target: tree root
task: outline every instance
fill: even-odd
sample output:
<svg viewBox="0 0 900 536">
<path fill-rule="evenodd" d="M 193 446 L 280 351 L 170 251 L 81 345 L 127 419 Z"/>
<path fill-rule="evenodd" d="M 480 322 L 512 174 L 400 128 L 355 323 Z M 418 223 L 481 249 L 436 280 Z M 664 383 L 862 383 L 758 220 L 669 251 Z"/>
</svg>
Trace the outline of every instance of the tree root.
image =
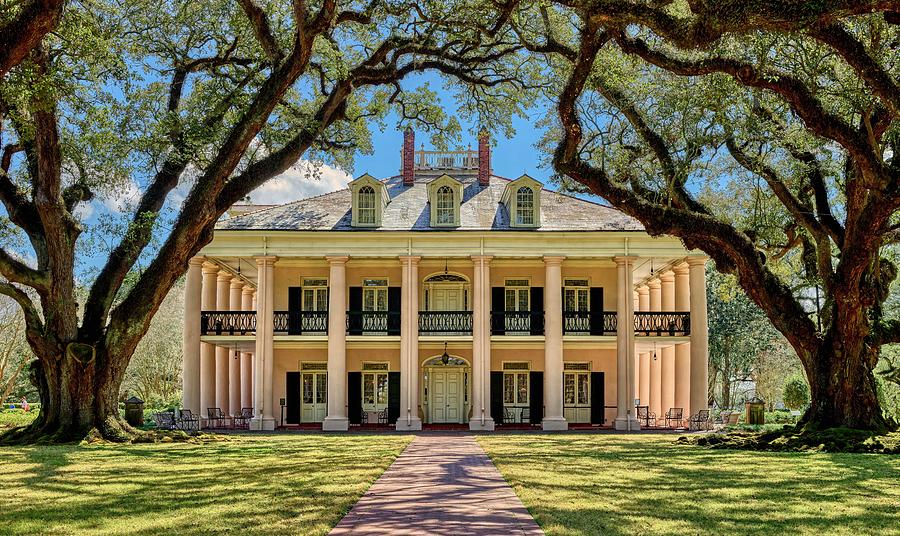
<svg viewBox="0 0 900 536">
<path fill-rule="evenodd" d="M 180 430 L 141 430 L 131 426 L 121 418 L 111 416 L 85 431 L 36 422 L 26 426 L 13 428 L 0 435 L 0 445 L 34 445 L 79 443 L 83 445 L 108 444 L 169 443 L 177 442 L 204 443 L 231 440 L 229 436 L 199 432 L 188 433 Z"/>
<path fill-rule="evenodd" d="M 816 430 L 811 430 L 796 426 L 785 426 L 782 430 L 764 432 L 738 431 L 687 436 L 680 437 L 677 442 L 683 444 L 693 444 L 713 449 L 728 449 L 781 452 L 871 453 L 886 454 L 900 454 L 900 432 L 877 432 L 845 428 L 831 428 Z"/>
</svg>

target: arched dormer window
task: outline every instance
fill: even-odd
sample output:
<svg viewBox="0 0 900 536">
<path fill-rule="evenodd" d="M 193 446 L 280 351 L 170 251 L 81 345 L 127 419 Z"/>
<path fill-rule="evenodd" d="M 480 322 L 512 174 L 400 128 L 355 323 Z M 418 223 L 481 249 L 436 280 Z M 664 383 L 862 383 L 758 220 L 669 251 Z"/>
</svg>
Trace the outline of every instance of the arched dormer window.
<svg viewBox="0 0 900 536">
<path fill-rule="evenodd" d="M 436 198 L 436 225 L 452 225 L 455 219 L 455 204 L 453 192 L 449 186 L 443 186 L 437 189 Z"/>
<path fill-rule="evenodd" d="M 427 189 L 430 208 L 430 226 L 435 227 L 456 227 L 460 225 L 460 207 L 463 191 L 462 183 L 446 174 L 428 183 Z"/>
<path fill-rule="evenodd" d="M 523 175 L 517 179 L 512 181 L 507 184 L 501 197 L 501 202 L 506 208 L 509 215 L 509 225 L 514 228 L 538 228 L 541 224 L 541 196 L 542 184 L 527 175 Z"/>
<path fill-rule="evenodd" d="M 357 220 L 360 225 L 374 225 L 376 222 L 375 190 L 370 186 L 367 185 L 360 188 L 358 194 L 358 210 L 359 212 Z"/>
<path fill-rule="evenodd" d="M 534 192 L 529 186 L 522 186 L 517 190 L 516 197 L 516 221 L 517 225 L 534 225 Z"/>
<path fill-rule="evenodd" d="M 384 183 L 366 174 L 351 182 L 349 186 L 352 195 L 351 222 L 352 227 L 378 227 L 382 225 L 382 218 L 383 212 L 390 199 Z"/>
</svg>

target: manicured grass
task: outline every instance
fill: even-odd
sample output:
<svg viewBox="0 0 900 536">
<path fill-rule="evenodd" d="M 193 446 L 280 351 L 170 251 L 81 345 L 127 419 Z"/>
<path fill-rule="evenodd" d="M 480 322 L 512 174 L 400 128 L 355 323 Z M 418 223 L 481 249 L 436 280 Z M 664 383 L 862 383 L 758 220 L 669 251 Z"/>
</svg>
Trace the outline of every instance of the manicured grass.
<svg viewBox="0 0 900 536">
<path fill-rule="evenodd" d="M 481 435 L 477 439 L 548 535 L 617 534 L 900 534 L 900 455 L 771 453 L 707 449 L 673 442 L 677 436 L 593 434 L 569 435 Z"/>
<path fill-rule="evenodd" d="M 227 440 L 200 444 L 157 444 L 78 446 L 0 447 L 0 489 L 4 502 L 0 510 L 0 534 L 326 534 L 411 440 L 410 435 L 361 435 L 286 434 L 265 436 L 229 436 Z"/>
<path fill-rule="evenodd" d="M 25 426 L 31 423 L 37 416 L 39 412 L 36 410 L 25 412 L 20 409 L 0 409 L 0 434 L 10 428 L 21 426 Z"/>
</svg>

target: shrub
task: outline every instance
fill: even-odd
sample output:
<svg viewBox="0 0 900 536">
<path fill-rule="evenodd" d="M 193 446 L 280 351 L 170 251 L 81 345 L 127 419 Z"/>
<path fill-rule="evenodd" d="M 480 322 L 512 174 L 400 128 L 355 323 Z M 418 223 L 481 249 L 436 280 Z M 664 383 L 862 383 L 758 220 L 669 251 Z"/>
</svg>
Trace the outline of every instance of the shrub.
<svg viewBox="0 0 900 536">
<path fill-rule="evenodd" d="M 787 380 L 783 392 L 783 400 L 786 407 L 793 410 L 802 410 L 809 404 L 810 396 L 809 386 L 804 378 L 797 376 L 793 376 Z"/>
</svg>

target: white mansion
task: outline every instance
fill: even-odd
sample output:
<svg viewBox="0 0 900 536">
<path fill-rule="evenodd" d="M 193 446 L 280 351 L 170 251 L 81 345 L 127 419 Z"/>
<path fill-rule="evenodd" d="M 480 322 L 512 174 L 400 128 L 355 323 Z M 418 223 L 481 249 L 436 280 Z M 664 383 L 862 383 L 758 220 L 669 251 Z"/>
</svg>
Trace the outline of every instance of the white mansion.
<svg viewBox="0 0 900 536">
<path fill-rule="evenodd" d="M 270 430 L 280 426 L 320 426 L 325 430 L 345 430 L 357 424 L 378 424 L 408 431 L 448 422 L 483 431 L 502 426 L 542 426 L 546 431 L 593 425 L 629 429 L 655 424 L 643 412 L 639 423 L 636 406 L 648 406 L 662 425 L 666 412 L 681 407 L 684 417 L 707 408 L 707 323 L 704 256 L 685 250 L 677 238 L 651 238 L 637 221 L 611 208 L 544 189 L 541 183 L 526 175 L 513 180 L 492 175 L 488 139 L 482 136 L 477 151 L 416 151 L 413 131 L 405 132 L 400 175 L 381 180 L 366 174 L 351 182 L 347 189 L 274 207 L 237 207 L 217 225 L 213 240 L 190 262 L 186 282 L 184 338 L 184 407 L 206 418 L 214 407 L 229 415 L 252 414 L 251 429 Z"/>
</svg>

